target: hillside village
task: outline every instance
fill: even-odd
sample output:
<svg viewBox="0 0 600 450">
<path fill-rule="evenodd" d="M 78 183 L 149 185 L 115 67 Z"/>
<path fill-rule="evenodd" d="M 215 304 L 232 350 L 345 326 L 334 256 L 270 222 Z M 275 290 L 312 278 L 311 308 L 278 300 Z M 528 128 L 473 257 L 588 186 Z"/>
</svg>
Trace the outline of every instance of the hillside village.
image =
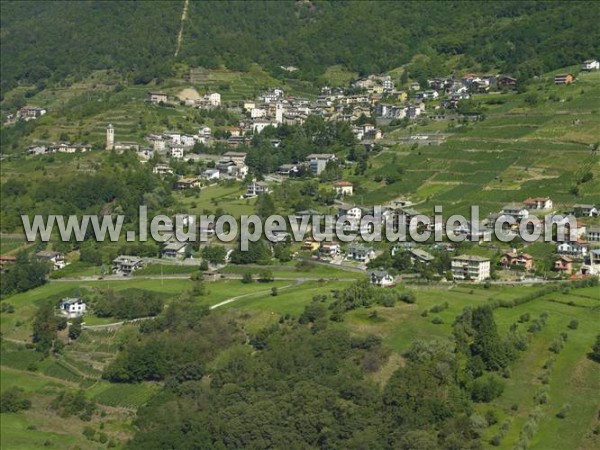
<svg viewBox="0 0 600 450">
<path fill-rule="evenodd" d="M 281 89 L 275 88 L 261 93 L 256 100 L 224 104 L 218 91 L 199 96 L 195 90 L 184 90 L 185 96 L 174 97 L 161 91 L 148 91 L 147 102 L 160 109 L 178 105 L 210 111 L 223 109 L 240 118 L 237 126 L 213 128 L 200 126 L 195 135 L 177 131 L 156 131 L 146 135 L 144 143 L 120 141 L 118 129 L 108 124 L 104 150 L 120 153 L 134 151 L 142 163 L 151 164 L 153 175 L 171 179 L 174 191 L 197 191 L 222 183 L 240 181 L 247 187 L 241 198 L 252 199 L 271 192 L 287 179 L 323 178 L 324 171 L 347 166 L 348 162 L 334 153 L 310 153 L 302 160 L 293 160 L 280 166 L 272 173 L 258 175 L 245 163 L 252 140 L 266 129 L 304 125 L 309 117 L 316 116 L 328 122 L 348 122 L 355 141 L 368 152 L 376 151 L 378 146 L 395 144 L 380 129 L 392 124 L 417 122 L 421 120 L 451 122 L 482 120 L 480 112 L 460 108 L 464 101 L 491 93 L 513 91 L 519 89 L 518 80 L 510 76 L 466 74 L 462 77 L 433 78 L 424 86 L 410 82 L 407 90 L 397 89 L 391 76 L 370 75 L 352 82 L 347 88 L 322 88 L 319 96 L 312 100 L 288 95 Z M 537 197 L 505 205 L 500 211 L 492 212 L 478 224 L 465 223 L 446 233 L 475 242 L 490 241 L 496 222 L 513 217 L 516 222 L 506 233 L 516 235 L 520 221 L 526 221 L 529 231 L 541 231 L 543 215 L 553 213 L 566 214 L 561 226 L 575 216 L 577 223 L 576 238 L 554 243 L 555 258 L 550 269 L 560 276 L 600 275 L 600 229 L 595 221 L 589 227 L 584 221 L 598 216 L 598 205 L 573 203 L 556 208 L 549 197 Z M 390 285 L 398 272 L 392 259 L 382 256 L 382 250 L 357 242 L 348 246 L 333 242 L 315 242 L 308 240 L 301 246 L 300 253 L 334 264 L 357 264 L 365 270 L 377 269 L 380 276 L 371 275 L 374 283 L 381 286 Z M 483 281 L 491 278 L 498 268 L 517 279 L 536 270 L 536 259 L 524 252 L 508 248 L 490 267 L 491 259 L 472 255 L 455 256 L 435 272 L 444 279 Z M 327 183 L 335 200 L 328 210 L 338 218 L 346 218 L 344 231 L 357 234 L 362 217 L 373 213 L 372 206 L 357 203 L 352 182 L 340 179 Z M 403 249 L 397 245 L 384 251 L 393 257 L 400 249 L 410 261 L 408 272 L 429 273 L 434 258 L 429 245 Z M 408 197 L 383 204 L 382 225 L 403 223 L 420 213 Z M 93 150 L 90 144 L 33 145 L 25 150 L 28 155 L 85 152 Z M 186 259 L 192 255 L 191 244 L 176 242 L 173 237 L 163 245 L 161 256 L 168 259 Z M 395 143 L 421 145 L 439 145 L 447 135 L 439 133 L 415 133 Z M 129 275 L 144 263 L 134 255 L 123 255 L 115 260 L 114 273 Z M 11 120 L 33 120 L 45 114 L 47 110 L 25 106 Z M 178 174 L 178 161 L 205 167 L 195 176 Z M 576 80 L 571 74 L 559 74 L 554 77 L 554 85 L 568 85 Z M 582 73 L 599 70 L 597 60 L 586 60 L 581 66 Z M 269 143 L 275 153 L 282 144 L 281 140 L 270 138 Z M 137 262 L 124 268 L 119 260 Z M 443 251 L 456 252 L 450 242 Z M 289 241 L 289 234 L 280 236 L 279 242 Z M 307 212 L 295 211 L 297 219 Z M 536 214 L 538 219 L 530 220 L 529 214 Z M 384 269 L 392 269 L 392 276 Z"/>
<path fill-rule="evenodd" d="M 600 409 L 593 393 L 600 391 L 600 33 L 598 2 L 532 1 L 367 2 L 111 1 L 32 2 L 1 0 L 2 40 L 0 91 L 0 347 L 0 447 L 10 449 L 212 449 L 551 450 L 600 448 Z"/>
</svg>

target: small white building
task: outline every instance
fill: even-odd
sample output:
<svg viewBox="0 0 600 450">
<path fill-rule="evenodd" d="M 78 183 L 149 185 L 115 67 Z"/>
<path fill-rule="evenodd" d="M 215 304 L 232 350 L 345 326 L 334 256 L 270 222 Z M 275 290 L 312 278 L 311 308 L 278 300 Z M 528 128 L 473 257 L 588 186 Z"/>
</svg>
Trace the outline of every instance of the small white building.
<svg viewBox="0 0 600 450">
<path fill-rule="evenodd" d="M 63 254 L 59 252 L 51 251 L 40 251 L 35 254 L 37 258 L 42 261 L 46 261 L 52 263 L 54 270 L 58 270 L 64 268 L 67 264 Z"/>
<path fill-rule="evenodd" d="M 388 272 L 384 271 L 371 271 L 369 273 L 370 283 L 382 287 L 386 287 L 394 285 L 394 278 Z"/>
<path fill-rule="evenodd" d="M 361 244 L 353 244 L 348 247 L 347 254 L 347 258 L 353 260 L 365 263 L 367 263 L 375 257 L 375 252 L 373 248 L 365 246 Z"/>
<path fill-rule="evenodd" d="M 184 146 L 182 145 L 172 145 L 170 148 L 169 153 L 172 158 L 177 159 L 182 159 L 184 156 Z"/>
<path fill-rule="evenodd" d="M 121 255 L 113 260 L 113 273 L 117 274 L 121 274 L 127 276 L 134 272 L 136 270 L 142 267 L 143 263 L 142 258 L 135 256 Z"/>
<path fill-rule="evenodd" d="M 339 181 L 335 183 L 334 184 L 334 188 L 336 192 L 336 194 L 344 196 L 349 196 L 353 195 L 353 185 L 351 182 L 345 181 Z"/>
<path fill-rule="evenodd" d="M 590 59 L 591 60 L 587 60 L 582 63 L 581 70 L 586 71 L 599 70 L 600 68 L 600 63 L 598 60 Z"/>
<path fill-rule="evenodd" d="M 207 169 L 201 174 L 201 178 L 205 179 L 210 181 L 219 179 L 220 173 L 218 169 Z"/>
<path fill-rule="evenodd" d="M 257 196 L 261 194 L 268 193 L 269 191 L 268 183 L 254 180 L 247 185 L 247 191 L 244 197 L 249 198 Z"/>
<path fill-rule="evenodd" d="M 84 315 L 86 311 L 86 303 L 82 299 L 78 298 L 63 298 L 60 305 L 60 313 L 68 318 L 73 318 L 80 317 Z"/>
<path fill-rule="evenodd" d="M 159 92 L 149 92 L 148 95 L 148 100 L 152 103 L 154 104 L 165 103 L 167 102 L 167 94 L 163 92 L 157 91 Z"/>
<path fill-rule="evenodd" d="M 164 175 L 173 175 L 173 170 L 168 164 L 160 163 L 153 168 L 153 173 L 159 175 L 163 176 Z"/>
<path fill-rule="evenodd" d="M 507 216 L 511 216 L 518 220 L 521 220 L 527 218 L 530 212 L 522 205 L 518 204 L 509 204 L 504 206 L 502 210 L 502 214 Z"/>
</svg>

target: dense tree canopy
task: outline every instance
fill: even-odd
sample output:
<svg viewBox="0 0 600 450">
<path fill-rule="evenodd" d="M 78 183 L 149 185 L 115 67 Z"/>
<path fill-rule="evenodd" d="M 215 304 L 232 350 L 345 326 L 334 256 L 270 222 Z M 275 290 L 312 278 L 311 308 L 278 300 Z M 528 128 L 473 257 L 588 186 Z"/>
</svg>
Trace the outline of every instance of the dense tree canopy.
<svg viewBox="0 0 600 450">
<path fill-rule="evenodd" d="M 252 62 L 259 63 L 276 75 L 281 73 L 280 65 L 293 65 L 300 69 L 291 75 L 313 80 L 332 65 L 339 64 L 362 74 L 382 72 L 413 61 L 411 77 L 422 78 L 440 71 L 448 56 L 462 55 L 462 66 L 480 65 L 483 70 L 494 68 L 526 77 L 551 69 L 577 63 L 600 52 L 600 37 L 597 25 L 598 5 L 592 2 L 409 2 L 401 4 L 394 2 L 190 2 L 181 48 L 178 57 L 174 56 L 184 2 L 139 2 L 127 1 L 53 2 L 11 1 L 2 3 L 2 93 L 20 82 L 39 83 L 62 81 L 68 77 L 79 77 L 97 69 L 116 69 L 138 84 L 160 79 L 171 73 L 173 62 L 182 61 L 192 66 L 246 70 Z"/>
</svg>

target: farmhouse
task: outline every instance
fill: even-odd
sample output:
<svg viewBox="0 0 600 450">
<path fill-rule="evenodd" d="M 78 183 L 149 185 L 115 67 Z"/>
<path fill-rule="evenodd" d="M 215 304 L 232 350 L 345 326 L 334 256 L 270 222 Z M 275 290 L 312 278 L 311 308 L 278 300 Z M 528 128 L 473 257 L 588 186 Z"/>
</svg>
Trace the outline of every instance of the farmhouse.
<svg viewBox="0 0 600 450">
<path fill-rule="evenodd" d="M 0 255 L 0 271 L 5 271 L 7 266 L 7 265 L 11 265 L 15 263 L 16 261 L 16 257 L 11 255 Z"/>
<path fill-rule="evenodd" d="M 554 79 L 554 83 L 557 85 L 567 85 L 573 83 L 574 79 L 573 75 L 571 74 L 557 74 Z"/>
<path fill-rule="evenodd" d="M 238 152 L 228 151 L 223 154 L 223 159 L 232 161 L 237 164 L 244 164 L 246 159 L 247 153 L 243 152 Z"/>
<path fill-rule="evenodd" d="M 113 260 L 113 273 L 117 274 L 121 274 L 127 276 L 134 272 L 136 270 L 142 267 L 143 263 L 142 258 L 135 256 L 122 255 Z"/>
<path fill-rule="evenodd" d="M 298 175 L 299 171 L 299 169 L 298 165 L 294 164 L 284 164 L 280 166 L 279 167 L 277 171 L 278 175 L 289 177 L 293 177 Z"/>
<path fill-rule="evenodd" d="M 600 226 L 592 226 L 588 227 L 585 235 L 588 242 L 600 242 Z"/>
<path fill-rule="evenodd" d="M 336 242 L 330 241 L 323 241 L 325 242 L 321 242 L 319 250 L 320 253 L 330 256 L 333 256 L 337 254 L 341 251 L 340 245 Z"/>
<path fill-rule="evenodd" d="M 515 89 L 517 86 L 517 79 L 509 76 L 501 75 L 497 77 L 497 87 L 499 90 L 508 89 Z"/>
<path fill-rule="evenodd" d="M 598 216 L 599 212 L 595 205 L 589 204 L 573 204 L 573 210 L 574 214 L 578 217 L 589 217 Z"/>
<path fill-rule="evenodd" d="M 502 214 L 507 216 L 511 216 L 516 219 L 520 220 L 528 217 L 529 213 L 527 209 L 523 205 L 517 204 L 507 204 L 502 209 Z"/>
<path fill-rule="evenodd" d="M 154 92 L 149 92 L 148 95 L 148 100 L 152 103 L 154 104 L 165 103 L 167 102 L 167 94 L 163 92 L 156 91 Z"/>
<path fill-rule="evenodd" d="M 21 120 L 27 121 L 35 119 L 42 116 L 46 114 L 47 110 L 46 109 L 32 106 L 23 106 L 17 113 L 17 118 Z"/>
<path fill-rule="evenodd" d="M 86 310 L 86 303 L 82 299 L 78 298 L 63 298 L 60 305 L 60 313 L 68 318 L 74 318 L 82 316 Z"/>
<path fill-rule="evenodd" d="M 373 284 L 382 287 L 390 286 L 394 284 L 394 278 L 388 272 L 384 271 L 372 271 L 368 273 L 371 284 Z"/>
<path fill-rule="evenodd" d="M 451 269 L 454 279 L 459 280 L 465 280 L 482 281 L 490 277 L 490 259 L 484 257 L 473 255 L 462 255 L 451 259 Z"/>
<path fill-rule="evenodd" d="M 192 177 L 181 177 L 175 184 L 175 188 L 179 190 L 183 190 L 200 187 L 200 181 L 198 178 Z"/>
<path fill-rule="evenodd" d="M 349 195 L 353 195 L 353 185 L 351 182 L 345 181 L 339 181 L 335 183 L 334 184 L 334 188 L 336 192 L 336 194 L 344 196 Z"/>
<path fill-rule="evenodd" d="M 375 257 L 375 252 L 373 248 L 365 246 L 361 244 L 353 244 L 348 247 L 346 258 L 365 263 L 368 263 L 371 259 Z"/>
<path fill-rule="evenodd" d="M 252 182 L 247 185 L 247 191 L 244 197 L 248 198 L 255 197 L 261 194 L 268 193 L 269 189 L 268 184 L 265 182 L 253 180 Z"/>
<path fill-rule="evenodd" d="M 411 259 L 414 262 L 418 261 L 426 265 L 432 262 L 435 258 L 434 256 L 427 252 L 423 250 L 416 248 L 411 250 L 410 249 Z"/>
<path fill-rule="evenodd" d="M 40 260 L 49 262 L 53 264 L 53 269 L 56 270 L 62 269 L 66 266 L 66 262 L 62 253 L 53 251 L 40 251 L 36 253 L 36 257 Z"/>
<path fill-rule="evenodd" d="M 533 270 L 533 258 L 531 255 L 524 253 L 518 253 L 515 248 L 510 252 L 504 253 L 500 258 L 500 262 L 504 269 L 510 269 L 514 267 L 521 267 L 525 269 L 523 270 L 529 271 Z"/>
<path fill-rule="evenodd" d="M 337 217 L 339 218 L 345 216 L 347 220 L 352 221 L 358 221 L 362 218 L 363 211 L 361 207 L 354 205 L 344 204 L 340 204 L 337 209 Z"/>
<path fill-rule="evenodd" d="M 183 242 L 173 241 L 168 241 L 164 243 L 162 251 L 162 256 L 165 258 L 177 259 L 181 259 L 185 258 L 187 249 L 187 244 Z"/>
<path fill-rule="evenodd" d="M 560 256 L 554 263 L 554 270 L 557 271 L 568 274 L 572 273 L 573 269 L 573 261 L 570 257 L 564 256 Z"/>
<path fill-rule="evenodd" d="M 219 170 L 215 169 L 207 169 L 201 174 L 201 178 L 208 180 L 218 180 L 220 175 L 220 174 Z"/>
<path fill-rule="evenodd" d="M 312 239 L 308 239 L 304 241 L 302 246 L 302 250 L 313 251 L 319 249 L 320 245 L 320 243 Z"/>
<path fill-rule="evenodd" d="M 529 197 L 531 198 L 526 199 L 523 203 L 526 209 L 531 210 L 547 210 L 552 208 L 553 204 L 552 200 L 548 197 L 537 197 L 533 198 Z"/>
<path fill-rule="evenodd" d="M 169 165 L 161 163 L 156 165 L 153 169 L 153 173 L 156 174 L 163 176 L 161 175 L 173 175 L 173 171 Z"/>
<path fill-rule="evenodd" d="M 586 256 L 588 252 L 588 246 L 582 243 L 578 242 L 563 242 L 557 245 L 557 253 L 562 256 L 568 256 L 578 258 L 582 258 Z"/>
<path fill-rule="evenodd" d="M 172 158 L 177 159 L 182 159 L 184 156 L 184 146 L 179 144 L 172 144 L 169 150 L 169 154 Z"/>
</svg>

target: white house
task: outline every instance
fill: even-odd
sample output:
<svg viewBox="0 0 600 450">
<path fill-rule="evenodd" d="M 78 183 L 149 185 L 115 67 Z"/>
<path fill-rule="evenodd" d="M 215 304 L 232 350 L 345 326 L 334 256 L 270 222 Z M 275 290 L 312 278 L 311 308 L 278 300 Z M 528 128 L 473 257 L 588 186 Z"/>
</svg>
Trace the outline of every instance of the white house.
<svg viewBox="0 0 600 450">
<path fill-rule="evenodd" d="M 375 253 L 374 248 L 365 246 L 361 244 L 353 244 L 348 247 L 346 258 L 365 263 L 367 263 L 375 257 Z"/>
<path fill-rule="evenodd" d="M 269 192 L 269 188 L 267 183 L 259 181 L 254 180 L 247 185 L 247 191 L 244 197 L 248 198 L 257 196 L 261 194 Z"/>
<path fill-rule="evenodd" d="M 590 59 L 592 60 L 587 60 L 582 63 L 581 70 L 586 71 L 599 70 L 600 68 L 600 62 L 596 60 Z"/>
<path fill-rule="evenodd" d="M 67 264 L 63 254 L 59 252 L 51 251 L 40 251 L 36 253 L 36 257 L 41 260 L 51 262 L 54 270 L 58 270 L 64 268 Z"/>
<path fill-rule="evenodd" d="M 121 255 L 113 260 L 113 273 L 120 274 L 127 276 L 134 272 L 136 270 L 142 267 L 143 263 L 142 258 L 134 256 Z"/>
<path fill-rule="evenodd" d="M 394 284 L 394 279 L 388 272 L 384 271 L 370 271 L 369 273 L 370 283 L 381 287 L 385 287 L 390 286 Z"/>
<path fill-rule="evenodd" d="M 345 181 L 339 181 L 335 183 L 334 184 L 334 188 L 336 192 L 336 194 L 344 196 L 349 195 L 353 195 L 353 185 L 351 182 Z"/>
<path fill-rule="evenodd" d="M 573 257 L 580 258 L 584 258 L 588 253 L 588 246 L 583 244 L 579 242 L 562 242 L 557 245 L 557 253 L 560 255 Z"/>
<path fill-rule="evenodd" d="M 552 200 L 548 197 L 537 197 L 533 198 L 529 197 L 531 198 L 526 199 L 523 203 L 526 209 L 531 210 L 547 210 L 552 209 L 553 205 Z"/>
<path fill-rule="evenodd" d="M 167 94 L 163 92 L 149 92 L 148 95 L 148 100 L 152 103 L 154 104 L 165 103 L 167 102 Z"/>
<path fill-rule="evenodd" d="M 451 269 L 454 279 L 459 280 L 465 280 L 482 281 L 490 277 L 490 259 L 484 257 L 473 255 L 462 255 L 451 259 Z"/>
<path fill-rule="evenodd" d="M 184 242 L 172 241 L 168 241 L 163 244 L 162 254 L 164 258 L 181 259 L 185 258 L 186 253 L 188 245 Z"/>
<path fill-rule="evenodd" d="M 221 105 L 221 96 L 220 94 L 215 92 L 215 93 L 206 94 L 205 98 L 210 105 L 213 106 L 217 107 Z"/>
<path fill-rule="evenodd" d="M 521 220 L 527 218 L 529 214 L 528 210 L 522 205 L 518 204 L 508 204 L 503 207 L 502 212 L 503 215 L 511 216 L 518 220 Z"/>
<path fill-rule="evenodd" d="M 572 206 L 576 216 L 580 217 L 581 216 L 589 217 L 598 216 L 599 214 L 598 210 L 595 205 L 589 204 L 576 204 Z"/>
<path fill-rule="evenodd" d="M 220 175 L 220 174 L 219 170 L 215 169 L 207 169 L 201 174 L 201 178 L 211 181 L 212 180 L 218 180 Z"/>
<path fill-rule="evenodd" d="M 590 242 L 600 242 L 600 226 L 588 226 L 586 232 L 586 240 Z"/>
<path fill-rule="evenodd" d="M 153 173 L 159 175 L 173 175 L 173 170 L 168 164 L 158 163 L 153 169 Z"/>
<path fill-rule="evenodd" d="M 74 318 L 79 317 L 85 314 L 86 308 L 86 303 L 82 299 L 78 298 L 63 298 L 60 305 L 60 313 L 68 318 Z"/>
<path fill-rule="evenodd" d="M 182 159 L 184 156 L 184 146 L 182 145 L 171 145 L 169 152 L 171 157 L 175 159 Z"/>
</svg>

